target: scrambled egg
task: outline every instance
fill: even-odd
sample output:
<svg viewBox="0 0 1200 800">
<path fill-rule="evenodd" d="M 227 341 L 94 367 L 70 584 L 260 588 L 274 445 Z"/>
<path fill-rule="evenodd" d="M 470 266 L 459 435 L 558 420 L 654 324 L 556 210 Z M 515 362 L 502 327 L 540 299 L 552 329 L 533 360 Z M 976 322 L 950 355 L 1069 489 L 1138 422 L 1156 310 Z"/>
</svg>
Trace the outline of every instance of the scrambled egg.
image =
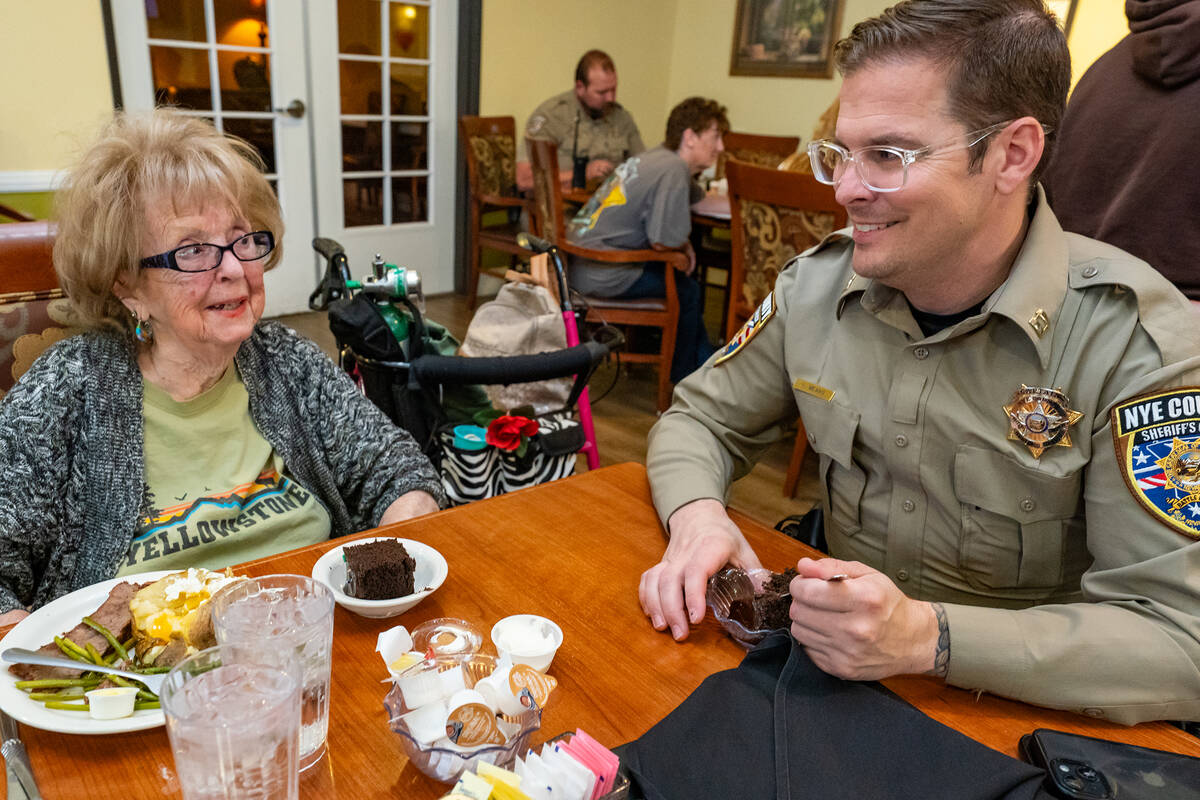
<svg viewBox="0 0 1200 800">
<path fill-rule="evenodd" d="M 233 577 L 231 570 L 216 572 L 201 568 L 190 568 L 184 572 L 173 573 L 136 592 L 131 599 L 130 604 L 138 660 L 143 664 L 172 665 L 188 655 L 215 643 L 207 601 L 221 589 L 245 578 Z"/>
</svg>

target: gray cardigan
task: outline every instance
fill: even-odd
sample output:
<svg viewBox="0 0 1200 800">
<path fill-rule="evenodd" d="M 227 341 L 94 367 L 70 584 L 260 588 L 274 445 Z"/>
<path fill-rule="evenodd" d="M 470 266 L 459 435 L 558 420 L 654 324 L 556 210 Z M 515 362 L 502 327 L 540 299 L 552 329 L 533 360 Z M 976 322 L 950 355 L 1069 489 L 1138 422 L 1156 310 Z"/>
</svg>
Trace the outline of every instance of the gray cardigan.
<svg viewBox="0 0 1200 800">
<path fill-rule="evenodd" d="M 35 608 L 68 592 L 113 577 L 130 546 L 137 521 L 148 505 L 144 478 L 142 382 L 131 340 L 106 332 L 91 332 L 59 342 L 39 358 L 0 405 L 0 613 L 21 606 Z M 429 492 L 444 506 L 445 498 L 437 473 L 408 433 L 394 426 L 316 346 L 277 322 L 260 323 L 234 359 L 249 396 L 250 413 L 257 427 L 282 458 L 291 477 L 318 497 L 330 515 L 333 537 L 375 527 L 385 509 L 399 496 L 415 489 Z"/>
</svg>

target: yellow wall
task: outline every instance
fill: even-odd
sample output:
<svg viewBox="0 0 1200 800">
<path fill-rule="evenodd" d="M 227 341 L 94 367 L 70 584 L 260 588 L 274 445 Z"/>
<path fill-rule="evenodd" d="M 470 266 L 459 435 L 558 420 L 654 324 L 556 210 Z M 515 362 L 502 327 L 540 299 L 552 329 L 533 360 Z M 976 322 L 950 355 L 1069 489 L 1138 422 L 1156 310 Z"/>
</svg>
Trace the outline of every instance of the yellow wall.
<svg viewBox="0 0 1200 800">
<path fill-rule="evenodd" d="M 1073 65 L 1072 88 L 1086 70 L 1096 59 L 1128 34 L 1128 24 L 1124 12 L 1124 0 L 1078 0 L 1069 41 Z"/>
<path fill-rule="evenodd" d="M 615 58 L 620 76 L 619 98 L 632 112 L 648 145 L 660 140 L 669 107 L 690 94 L 712 96 L 729 107 L 731 121 L 736 130 L 774 134 L 798 134 L 807 140 L 818 116 L 836 95 L 839 79 L 731 77 L 728 70 L 736 0 L 604 0 L 602 14 L 593 0 L 484 0 L 480 113 L 513 115 L 521 126 L 533 108 L 545 98 L 571 87 L 574 64 L 587 47 L 603 48 Z M 0 83 L 0 171 L 53 170 L 68 166 L 78 146 L 112 111 L 100 4 L 92 0 L 56 0 L 52 4 L 3 0 L 3 23 L 0 27 L 0 73 L 10 77 Z M 1079 0 L 1071 41 L 1076 80 L 1093 60 L 1127 33 L 1122 0 Z M 889 0 L 847 0 L 840 33 L 845 34 L 855 21 L 879 12 Z M 53 47 L 47 46 L 48 31 L 53 31 Z"/>
<path fill-rule="evenodd" d="M 605 0 L 603 16 L 595 13 L 595 0 L 484 0 L 480 114 L 515 116 L 519 130 L 535 106 L 546 98 L 571 86 L 573 66 L 583 51 L 592 46 L 607 50 L 619 67 L 619 100 L 631 110 L 648 146 L 661 140 L 667 113 L 674 104 L 691 95 L 711 96 L 727 106 L 734 130 L 775 135 L 798 135 L 807 142 L 819 117 L 836 96 L 841 78 L 786 78 L 729 76 L 729 64 L 737 0 Z M 1093 61 L 1127 33 L 1122 0 L 1079 0 L 1070 41 L 1075 81 Z M 856 21 L 878 14 L 895 0 L 847 0 L 839 35 L 846 35 Z M 627 24 L 636 17 L 637 26 Z"/>
<path fill-rule="evenodd" d="M 726 105 L 732 129 L 743 132 L 777 135 L 798 135 L 807 142 L 819 117 L 834 100 L 841 84 L 836 72 L 832 78 L 798 78 L 730 76 L 729 70 L 736 11 L 736 0 L 683 0 L 678 3 L 675 21 L 675 48 L 672 57 L 667 107 L 691 95 L 709 96 Z M 847 0 L 838 37 L 845 36 L 856 21 L 878 14 L 895 0 Z M 665 112 L 659 130 L 665 122 Z"/>
<path fill-rule="evenodd" d="M 618 71 L 618 99 L 632 114 L 648 147 L 660 141 L 671 101 L 667 93 L 676 15 L 676 0 L 508 0 L 483 0 L 480 107 L 481 115 L 512 115 L 516 119 L 519 137 L 530 112 L 546 98 L 572 88 L 577 60 L 588 49 L 599 48 L 612 56 Z"/>
<path fill-rule="evenodd" d="M 79 147 L 112 112 L 112 97 L 100 4 L 95 0 L 56 0 L 52 2 L 23 2 L 19 0 L 3 0 L 0 27 L 0 75 L 6 76 L 0 83 L 0 171 L 53 170 L 68 166 Z"/>
</svg>

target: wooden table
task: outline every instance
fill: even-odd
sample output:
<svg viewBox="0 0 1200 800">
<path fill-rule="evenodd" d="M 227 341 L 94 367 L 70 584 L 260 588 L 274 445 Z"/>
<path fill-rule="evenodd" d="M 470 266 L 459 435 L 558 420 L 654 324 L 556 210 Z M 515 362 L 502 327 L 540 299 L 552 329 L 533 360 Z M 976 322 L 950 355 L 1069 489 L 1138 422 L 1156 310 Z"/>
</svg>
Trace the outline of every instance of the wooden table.
<svg viewBox="0 0 1200 800">
<path fill-rule="evenodd" d="M 410 767 L 382 707 L 387 672 L 374 650 L 377 633 L 399 623 L 411 629 L 431 617 L 463 617 L 486 631 L 502 616 L 531 612 L 556 620 L 566 635 L 550 671 L 560 683 L 547 708 L 535 743 L 580 726 L 611 747 L 640 735 L 685 699 L 708 674 L 738 665 L 744 652 L 709 617 L 680 645 L 650 627 L 637 604 L 636 587 L 641 572 L 658 561 L 664 546 L 642 465 L 624 464 L 382 529 L 435 546 L 449 562 L 449 578 L 437 592 L 408 613 L 390 620 L 369 620 L 336 609 L 329 749 L 325 758 L 301 777 L 303 798 L 438 798 L 447 789 Z M 91 797 L 158 798 L 180 796 L 165 729 L 109 736 L 70 736 L 21 727 L 36 777 L 46 799 Z M 930 678 L 887 680 L 887 685 L 932 717 L 1012 756 L 1019 736 L 1037 727 L 1051 727 L 1200 756 L 1200 740 L 1161 722 L 1130 728 L 951 688 Z M 782 570 L 808 551 L 801 543 L 734 514 L 766 566 Z M 332 545 L 325 543 L 245 564 L 239 571 L 253 576 L 278 572 L 308 574 L 317 558 Z"/>
</svg>

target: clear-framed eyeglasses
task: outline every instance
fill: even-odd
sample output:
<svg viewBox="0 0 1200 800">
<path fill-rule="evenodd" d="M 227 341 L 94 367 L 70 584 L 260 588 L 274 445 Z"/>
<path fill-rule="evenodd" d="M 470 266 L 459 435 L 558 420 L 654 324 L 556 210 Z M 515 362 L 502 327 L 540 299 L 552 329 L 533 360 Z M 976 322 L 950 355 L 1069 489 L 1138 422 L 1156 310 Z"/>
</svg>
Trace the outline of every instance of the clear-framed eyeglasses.
<svg viewBox="0 0 1200 800">
<path fill-rule="evenodd" d="M 239 261 L 252 261 L 260 259 L 271 253 L 275 246 L 274 235 L 269 231 L 256 231 L 241 236 L 226 246 L 212 243 L 193 243 L 142 259 L 140 266 L 147 269 L 159 268 L 191 273 L 210 271 L 219 266 L 226 251 L 230 251 Z"/>
<path fill-rule="evenodd" d="M 817 140 L 809 143 L 808 152 L 814 176 L 821 183 L 836 186 L 842 179 L 849 164 L 853 163 L 860 180 L 869 189 L 876 192 L 892 192 L 900 190 L 906 185 L 909 165 L 938 151 L 945 152 L 969 148 L 1007 127 L 1013 119 L 959 135 L 940 143 L 916 149 L 909 149 L 886 145 L 868 146 L 851 151 L 830 140 Z"/>
</svg>

